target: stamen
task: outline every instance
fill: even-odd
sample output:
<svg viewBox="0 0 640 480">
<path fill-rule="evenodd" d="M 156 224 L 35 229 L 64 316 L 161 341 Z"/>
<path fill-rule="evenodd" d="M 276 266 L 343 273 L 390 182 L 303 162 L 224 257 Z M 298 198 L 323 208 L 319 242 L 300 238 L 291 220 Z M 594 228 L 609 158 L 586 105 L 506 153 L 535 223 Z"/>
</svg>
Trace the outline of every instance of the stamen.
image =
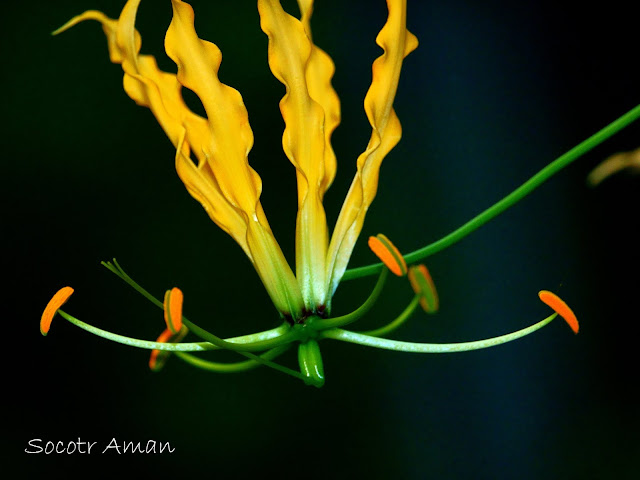
<svg viewBox="0 0 640 480">
<path fill-rule="evenodd" d="M 563 318 L 576 335 L 579 330 L 579 324 L 576 316 L 570 307 L 561 299 L 555 294 L 549 291 L 543 290 L 539 292 L 540 300 L 551 308 Z"/>
<path fill-rule="evenodd" d="M 57 291 L 48 303 L 42 315 L 40 325 L 40 331 L 43 336 L 47 335 L 54 317 L 60 307 L 65 304 L 74 291 L 74 289 L 67 286 Z"/>
<path fill-rule="evenodd" d="M 427 268 L 424 264 L 419 264 L 421 265 L 411 267 L 408 273 L 409 280 L 414 292 L 418 295 L 420 295 L 420 304 L 423 310 L 427 313 L 436 313 L 439 307 L 439 298 L 433 281 Z"/>
<path fill-rule="evenodd" d="M 164 310 L 164 318 L 168 329 L 174 334 L 180 331 L 182 327 L 182 316 L 183 294 L 181 290 L 175 287 L 172 289 L 166 291 L 163 304 Z"/>
<path fill-rule="evenodd" d="M 515 340 L 530 334 L 551 322 L 559 313 L 555 313 L 535 324 L 520 330 L 504 335 L 492 338 L 476 341 L 457 343 L 434 344 L 430 343 L 421 343 L 393 340 L 365 335 L 337 328 L 327 330 L 320 332 L 320 338 L 333 339 L 383 349 L 415 353 L 448 353 L 474 350 L 492 347 Z"/>
<path fill-rule="evenodd" d="M 383 234 L 379 234 L 375 237 L 369 237 L 368 244 L 373 253 L 380 258 L 380 259 L 391 272 L 398 276 L 403 276 L 407 274 L 407 266 L 403 257 L 393 243 Z"/>
<path fill-rule="evenodd" d="M 156 372 L 161 370 L 171 354 L 170 351 L 154 349 L 151 353 L 149 361 L 149 366 L 152 371 Z M 167 328 L 160 335 L 156 341 L 160 343 L 178 343 L 185 337 L 189 330 L 183 327 L 180 331 L 176 333 Z"/>
</svg>

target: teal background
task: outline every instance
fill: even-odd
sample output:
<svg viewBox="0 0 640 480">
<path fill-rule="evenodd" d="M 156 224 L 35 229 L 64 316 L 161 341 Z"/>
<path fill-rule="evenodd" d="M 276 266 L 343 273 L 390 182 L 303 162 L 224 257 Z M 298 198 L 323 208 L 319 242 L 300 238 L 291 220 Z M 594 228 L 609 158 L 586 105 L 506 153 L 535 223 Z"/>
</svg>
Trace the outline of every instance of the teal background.
<svg viewBox="0 0 640 480">
<path fill-rule="evenodd" d="M 47 339 L 38 332 L 40 313 L 55 290 L 67 284 L 77 289 L 65 310 L 103 329 L 153 340 L 163 328 L 162 314 L 98 264 L 115 256 L 133 277 L 157 296 L 174 285 L 184 290 L 187 316 L 222 337 L 275 327 L 278 319 L 258 278 L 238 246 L 209 220 L 175 175 L 172 147 L 149 112 L 136 106 L 122 91 L 120 66 L 109 64 L 104 37 L 98 23 L 85 23 L 56 38 L 48 33 L 82 10 L 95 7 L 117 17 L 122 1 L 8 2 L 2 16 L 3 212 L 5 363 L 3 462 L 17 465 L 20 479 L 60 472 L 68 478 L 122 474 L 130 467 L 156 479 L 187 474 L 221 478 L 264 476 L 319 478 L 495 479 L 638 478 L 639 439 L 637 333 L 639 176 L 619 175 L 591 191 L 583 182 L 588 172 L 611 153 L 640 147 L 640 126 L 633 125 L 554 178 L 521 203 L 458 244 L 427 260 L 441 298 L 441 312 L 432 318 L 418 313 L 394 338 L 432 342 L 475 340 L 519 329 L 548 315 L 536 294 L 542 288 L 557 291 L 577 312 L 582 328 L 576 337 L 560 321 L 525 339 L 493 349 L 452 355 L 411 355 L 327 342 L 322 344 L 327 383 L 320 391 L 276 372 L 262 369 L 231 376 L 198 371 L 173 358 L 159 375 L 147 370 L 148 353 L 98 339 L 57 318 Z M 637 18 L 626 2 L 608 2 L 595 10 L 577 10 L 550 2 L 410 2 L 408 24 L 421 46 L 406 59 L 396 104 L 404 138 L 384 162 L 378 193 L 353 256 L 353 267 L 374 261 L 363 239 L 382 231 L 407 253 L 441 237 L 505 195 L 551 160 L 639 103 Z M 198 35 L 218 44 L 224 54 L 220 78 L 242 92 L 255 136 L 250 162 L 263 178 L 263 204 L 278 239 L 290 260 L 293 256 L 296 188 L 293 169 L 281 150 L 282 121 L 277 107 L 284 90 L 267 68 L 265 35 L 260 31 L 254 1 L 194 1 Z M 343 122 L 333 137 L 339 161 L 338 176 L 325 201 L 330 223 L 334 222 L 371 131 L 361 105 L 370 81 L 370 64 L 380 53 L 373 40 L 385 18 L 384 1 L 317 2 L 314 41 L 333 56 L 337 67 L 334 84 L 343 104 Z M 26 455 L 28 439 L 71 441 L 78 438 L 94 441 L 169 441 L 176 451 L 173 455 Z M 154 53 L 165 70 L 174 66 L 162 53 L 163 36 L 171 16 L 169 2 L 145 1 L 138 14 L 144 53 Z M 412 297 L 405 281 L 391 279 L 375 309 L 359 328 L 373 328 L 398 314 Z M 374 279 L 341 284 L 335 299 L 335 313 L 351 311 L 368 295 Z M 283 361 L 296 366 L 294 354 Z"/>
</svg>

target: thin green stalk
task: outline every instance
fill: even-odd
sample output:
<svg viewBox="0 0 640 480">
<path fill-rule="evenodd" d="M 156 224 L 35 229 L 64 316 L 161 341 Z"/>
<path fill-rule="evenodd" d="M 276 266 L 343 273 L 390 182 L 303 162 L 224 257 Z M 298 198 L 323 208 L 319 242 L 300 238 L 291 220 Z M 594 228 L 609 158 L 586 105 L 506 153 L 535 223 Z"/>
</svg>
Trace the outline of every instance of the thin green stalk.
<svg viewBox="0 0 640 480">
<path fill-rule="evenodd" d="M 315 330 L 319 330 L 344 326 L 357 320 L 367 313 L 374 305 L 382 290 L 387 277 L 389 270 L 385 268 L 381 270 L 380 275 L 374 288 L 370 295 L 364 303 L 354 311 L 346 315 L 327 319 L 316 320 L 309 326 Z"/>
<path fill-rule="evenodd" d="M 57 313 L 74 325 L 95 335 L 117 343 L 144 349 L 152 350 L 155 349 L 175 352 L 180 351 L 186 352 L 199 351 L 218 350 L 221 348 L 208 342 L 186 343 L 168 343 L 149 341 L 128 337 L 109 332 L 85 323 L 62 310 L 58 310 Z"/>
<path fill-rule="evenodd" d="M 253 337 L 252 341 L 244 342 L 240 345 L 235 342 L 228 342 L 200 327 L 183 316 L 182 319 L 183 323 L 190 331 L 204 340 L 223 349 L 234 351 L 259 351 L 271 348 L 287 343 L 296 339 L 298 334 L 290 329 L 289 325 L 285 323 L 279 327 L 274 329 L 246 336 L 244 337 Z M 164 310 L 164 304 L 131 278 L 122 268 L 114 257 L 113 263 L 107 262 L 102 262 L 102 265 L 123 280 L 155 305 Z"/>
<path fill-rule="evenodd" d="M 458 343 L 438 344 L 409 342 L 386 339 L 374 337 L 340 329 L 333 329 L 320 332 L 320 338 L 325 338 L 343 341 L 377 348 L 404 352 L 417 353 L 448 353 L 475 350 L 491 347 L 512 341 L 527 335 L 545 326 L 553 320 L 558 314 L 554 313 L 540 322 L 518 331 L 497 337 L 478 341 Z"/>
<path fill-rule="evenodd" d="M 190 365 L 206 370 L 221 373 L 235 373 L 250 370 L 262 366 L 262 363 L 252 360 L 247 360 L 240 362 L 227 363 L 219 362 L 213 362 L 205 360 L 197 356 L 183 352 L 174 352 L 175 355 Z M 258 356 L 264 360 L 272 360 L 288 350 L 291 346 L 290 344 L 276 347 Z"/>
<path fill-rule="evenodd" d="M 408 320 L 419 304 L 420 296 L 416 294 L 409 304 L 398 317 L 386 325 L 374 330 L 366 331 L 357 333 L 374 337 L 380 337 L 385 336 L 397 329 Z"/>
<path fill-rule="evenodd" d="M 502 199 L 457 229 L 440 239 L 422 248 L 403 256 L 408 264 L 421 260 L 442 250 L 456 243 L 521 200 L 547 180 L 574 161 L 636 120 L 640 117 L 640 105 L 638 105 L 549 164 L 520 186 Z M 359 278 L 376 274 L 382 269 L 382 263 L 369 265 L 346 270 L 342 278 L 343 281 Z"/>
<path fill-rule="evenodd" d="M 271 338 L 243 344 L 229 342 L 205 330 L 183 317 L 183 324 L 193 333 L 202 339 L 207 341 L 223 349 L 238 352 L 247 352 L 262 351 L 295 341 L 300 338 L 300 333 L 292 329 L 287 330 L 279 336 Z"/>
</svg>

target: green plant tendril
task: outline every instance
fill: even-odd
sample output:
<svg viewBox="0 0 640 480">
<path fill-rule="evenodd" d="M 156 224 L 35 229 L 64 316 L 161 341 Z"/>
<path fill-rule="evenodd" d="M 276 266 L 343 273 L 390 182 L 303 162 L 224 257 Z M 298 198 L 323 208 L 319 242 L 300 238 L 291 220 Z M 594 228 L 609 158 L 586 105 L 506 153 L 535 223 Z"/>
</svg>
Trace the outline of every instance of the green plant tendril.
<svg viewBox="0 0 640 480">
<path fill-rule="evenodd" d="M 491 347 L 512 341 L 527 335 L 545 326 L 553 320 L 558 314 L 554 313 L 538 323 L 512 333 L 496 337 L 483 340 L 469 342 L 438 344 L 409 342 L 393 340 L 370 336 L 358 333 L 340 329 L 333 329 L 324 331 L 320 333 L 320 338 L 332 339 L 383 349 L 413 353 L 448 353 L 475 350 Z"/>
<path fill-rule="evenodd" d="M 634 121 L 640 118 L 640 105 L 638 105 L 549 164 L 512 192 L 452 232 L 438 240 L 422 248 L 403 256 L 406 262 L 411 263 L 421 260 L 442 250 L 456 243 L 474 231 L 518 202 L 562 169 Z M 383 263 L 369 265 L 346 270 L 341 280 L 350 280 L 376 274 L 381 270 Z"/>
</svg>

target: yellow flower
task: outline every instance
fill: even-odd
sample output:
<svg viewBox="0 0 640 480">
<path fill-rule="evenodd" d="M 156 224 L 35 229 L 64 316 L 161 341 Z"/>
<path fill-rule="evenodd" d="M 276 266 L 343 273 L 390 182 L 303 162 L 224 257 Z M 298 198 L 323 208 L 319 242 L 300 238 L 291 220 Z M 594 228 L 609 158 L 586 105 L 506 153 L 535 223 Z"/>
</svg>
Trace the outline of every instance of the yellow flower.
<svg viewBox="0 0 640 480">
<path fill-rule="evenodd" d="M 313 43 L 310 25 L 313 0 L 298 0 L 300 20 L 284 12 L 279 0 L 258 0 L 261 28 L 269 37 L 268 60 L 272 73 L 286 88 L 279 106 L 286 126 L 282 138 L 284 152 L 295 168 L 297 181 L 297 201 L 295 273 L 287 262 L 271 230 L 260 201 L 262 186 L 260 176 L 249 166 L 248 157 L 254 140 L 241 94 L 218 80 L 221 52 L 214 44 L 197 37 L 192 7 L 181 0 L 171 0 L 174 14 L 165 38 L 166 53 L 177 64 L 177 74 L 160 71 L 153 56 L 140 54 L 141 38 L 134 25 L 140 0 L 128 0 L 117 21 L 95 10 L 78 15 L 54 33 L 61 32 L 85 20 L 100 21 L 108 41 L 110 59 L 124 70 L 124 90 L 137 104 L 150 109 L 176 149 L 175 169 L 191 195 L 201 203 L 212 220 L 238 243 L 253 264 L 275 306 L 285 320 L 278 328 L 223 340 L 183 316 L 183 292 L 176 287 L 166 292 L 164 304 L 135 282 L 115 261 L 102 264 L 165 312 L 166 329 L 155 342 L 126 337 L 93 327 L 59 309 L 74 290 L 67 286 L 53 296 L 41 318 L 41 333 L 46 336 L 56 313 L 81 328 L 112 341 L 151 350 L 150 367 L 158 371 L 172 353 L 193 366 L 217 372 L 235 372 L 266 365 L 320 387 L 325 382 L 319 343 L 324 340 L 338 340 L 378 348 L 417 353 L 456 352 L 490 347 L 521 338 L 549 324 L 559 314 L 577 333 L 578 321 L 569 306 L 548 290 L 540 291 L 540 299 L 555 312 L 534 325 L 500 336 L 472 342 L 438 344 L 401 341 L 383 338 L 400 327 L 420 305 L 428 314 L 437 314 L 440 303 L 432 276 L 425 265 L 409 266 L 452 245 L 525 197 L 550 177 L 601 142 L 640 117 L 639 105 L 554 161 L 502 199 L 439 240 L 405 255 L 382 233 L 369 239 L 369 245 L 382 263 L 346 270 L 367 211 L 376 195 L 381 162 L 401 138 L 401 125 L 392 107 L 404 58 L 417 47 L 417 39 L 406 29 L 406 0 L 387 0 L 388 17 L 376 40 L 384 53 L 373 62 L 371 85 L 363 103 L 372 131 L 368 145 L 357 161 L 357 170 L 330 238 L 322 199 L 336 175 L 336 157 L 331 145 L 331 134 L 340 122 L 340 102 L 330 83 L 335 69 L 331 58 Z M 407 279 L 415 295 L 406 308 L 392 321 L 374 330 L 358 333 L 343 328 L 369 313 L 379 296 L 389 271 Z M 358 278 L 380 274 L 371 295 L 353 313 L 331 316 L 331 300 L 341 280 Z M 189 353 L 228 349 L 248 358 L 240 363 L 211 362 Z M 298 372 L 272 361 L 295 344 L 298 348 Z M 195 92 L 205 109 L 205 118 L 189 110 L 182 97 L 182 87 Z M 184 344 L 181 339 L 190 332 L 203 341 Z"/>
<path fill-rule="evenodd" d="M 129 0 L 116 21 L 97 11 L 88 11 L 72 19 L 54 33 L 59 33 L 84 20 L 98 20 L 107 36 L 111 62 L 123 65 L 125 91 L 137 104 L 149 108 L 176 148 L 176 169 L 190 194 L 201 203 L 213 221 L 233 237 L 253 263 L 276 307 L 286 317 L 298 321 L 310 315 L 328 313 L 332 296 L 344 272 L 363 224 L 365 215 L 376 194 L 381 161 L 400 139 L 401 127 L 392 106 L 404 57 L 417 47 L 417 40 L 406 28 L 406 0 L 388 0 L 389 17 L 376 40 L 385 53 L 373 63 L 373 80 L 365 101 L 365 109 L 373 130 L 367 149 L 357 160 L 357 171 L 330 240 L 322 200 L 336 174 L 336 159 L 329 138 L 340 121 L 340 103 L 330 83 L 335 68 L 329 56 L 312 42 L 310 24 L 313 1 L 299 0 L 301 20 L 294 18 L 283 10 L 278 0 L 258 0 L 262 28 L 269 38 L 268 60 L 272 72 L 287 88 L 280 107 L 286 126 L 282 140 L 285 153 L 296 169 L 298 192 L 298 211 L 296 225 L 296 274 L 289 266 L 272 232 L 260 202 L 261 179 L 248 163 L 248 155 L 253 143 L 253 135 L 240 93 L 219 81 L 217 74 L 222 55 L 217 46 L 198 37 L 194 28 L 194 12 L 190 5 L 180 0 L 172 0 L 173 17 L 165 38 L 166 53 L 177 64 L 177 75 L 161 71 L 152 55 L 140 55 L 141 39 L 134 26 L 139 0 Z M 181 95 L 182 86 L 198 94 L 206 113 L 206 119 L 187 108 Z"/>
</svg>

